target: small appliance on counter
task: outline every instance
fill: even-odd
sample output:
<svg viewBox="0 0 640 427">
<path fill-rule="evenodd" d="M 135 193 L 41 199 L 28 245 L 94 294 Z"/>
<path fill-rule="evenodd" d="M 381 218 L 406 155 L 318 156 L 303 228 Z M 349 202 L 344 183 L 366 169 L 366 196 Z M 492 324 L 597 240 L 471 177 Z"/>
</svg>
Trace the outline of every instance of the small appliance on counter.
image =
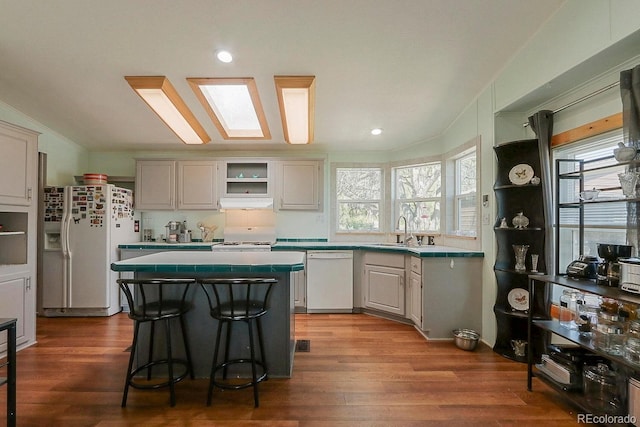
<svg viewBox="0 0 640 427">
<path fill-rule="evenodd" d="M 619 259 L 631 257 L 632 246 L 628 245 L 608 244 L 601 244 L 603 243 L 597 245 L 598 254 L 603 260 L 598 267 L 596 282 L 599 285 L 618 287 L 620 282 L 620 266 Z"/>
<path fill-rule="evenodd" d="M 586 279 L 596 279 L 597 275 L 597 271 L 599 263 L 598 257 L 586 255 L 580 255 L 578 259 L 571 262 L 567 267 L 566 271 L 568 276 L 573 278 Z"/>
<path fill-rule="evenodd" d="M 620 289 L 632 293 L 640 294 L 640 258 L 619 258 L 620 270 Z"/>
</svg>

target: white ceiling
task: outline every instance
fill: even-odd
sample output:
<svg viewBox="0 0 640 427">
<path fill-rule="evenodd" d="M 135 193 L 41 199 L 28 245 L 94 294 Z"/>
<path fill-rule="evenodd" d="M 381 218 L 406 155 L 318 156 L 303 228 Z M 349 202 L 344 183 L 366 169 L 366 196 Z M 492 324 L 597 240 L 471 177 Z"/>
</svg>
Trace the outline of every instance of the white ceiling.
<svg viewBox="0 0 640 427">
<path fill-rule="evenodd" d="M 510 58 L 563 3 L 563 0 L 108 0 L 0 0 L 0 100 L 83 146 L 94 150 L 255 149 L 290 149 L 332 151 L 384 150 L 429 140 L 443 132 L 503 68 Z M 186 77 L 255 77 L 272 136 L 269 141 L 224 141 L 187 84 Z M 126 75 L 166 75 L 213 139 L 206 147 L 185 147 L 123 80 Z M 310 147 L 289 146 L 284 142 L 274 86 L 273 75 L 316 75 L 315 141 Z M 218 62 L 213 53 L 220 48 L 232 51 L 235 61 L 229 65 Z M 372 127 L 383 127 L 383 135 L 374 138 L 369 132 Z"/>
</svg>

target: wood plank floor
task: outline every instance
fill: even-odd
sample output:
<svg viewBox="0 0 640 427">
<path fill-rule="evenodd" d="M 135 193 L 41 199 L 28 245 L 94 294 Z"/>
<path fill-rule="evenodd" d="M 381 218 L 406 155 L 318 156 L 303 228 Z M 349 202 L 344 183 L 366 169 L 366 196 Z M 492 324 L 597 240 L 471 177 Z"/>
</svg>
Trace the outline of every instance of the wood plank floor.
<svg viewBox="0 0 640 427">
<path fill-rule="evenodd" d="M 132 330 L 131 322 L 123 313 L 109 318 L 38 318 L 38 344 L 18 353 L 18 426 L 100 426 L 346 426 L 563 426 L 578 425 L 575 412 L 558 398 L 557 394 L 534 379 L 534 392 L 526 391 L 526 366 L 500 357 L 483 344 L 474 352 L 459 351 L 451 342 L 428 342 L 409 326 L 366 315 L 296 315 L 296 337 L 310 340 L 310 352 L 296 352 L 293 379 L 271 379 L 260 386 L 261 407 L 254 409 L 251 390 L 216 392 L 213 407 L 205 406 L 207 380 L 185 380 L 177 385 L 177 405 L 172 409 L 168 404 L 168 390 L 150 391 L 131 390 L 127 408 L 119 407 Z M 0 387 L 0 413 L 5 411 L 6 395 Z M 4 425 L 7 416 L 1 413 L 0 425 Z"/>
</svg>

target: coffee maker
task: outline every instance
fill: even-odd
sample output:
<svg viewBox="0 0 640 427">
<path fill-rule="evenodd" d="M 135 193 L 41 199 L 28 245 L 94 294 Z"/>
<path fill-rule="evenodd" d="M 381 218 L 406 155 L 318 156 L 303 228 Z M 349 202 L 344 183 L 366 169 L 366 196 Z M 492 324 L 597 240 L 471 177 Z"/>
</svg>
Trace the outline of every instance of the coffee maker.
<svg viewBox="0 0 640 427">
<path fill-rule="evenodd" d="M 598 265 L 596 283 L 599 285 L 618 287 L 620 279 L 620 265 L 618 261 L 619 258 L 627 258 L 631 256 L 632 246 L 627 245 L 607 244 L 598 244 L 597 247 L 598 255 L 604 260 Z"/>
</svg>

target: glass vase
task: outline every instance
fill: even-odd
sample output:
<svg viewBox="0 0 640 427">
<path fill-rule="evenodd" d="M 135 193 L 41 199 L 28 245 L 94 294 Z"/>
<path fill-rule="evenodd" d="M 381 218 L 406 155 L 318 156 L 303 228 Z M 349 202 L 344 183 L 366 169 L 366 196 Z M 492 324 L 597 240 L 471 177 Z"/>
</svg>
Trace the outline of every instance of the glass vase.
<svg viewBox="0 0 640 427">
<path fill-rule="evenodd" d="M 623 195 L 628 198 L 634 197 L 636 192 L 636 186 L 638 179 L 638 172 L 626 172 L 618 174 L 619 179 Z"/>
<path fill-rule="evenodd" d="M 515 267 L 515 271 L 526 271 L 525 261 L 527 252 L 529 248 L 529 245 L 516 245 L 512 245 L 515 255 L 516 262 Z"/>
</svg>

